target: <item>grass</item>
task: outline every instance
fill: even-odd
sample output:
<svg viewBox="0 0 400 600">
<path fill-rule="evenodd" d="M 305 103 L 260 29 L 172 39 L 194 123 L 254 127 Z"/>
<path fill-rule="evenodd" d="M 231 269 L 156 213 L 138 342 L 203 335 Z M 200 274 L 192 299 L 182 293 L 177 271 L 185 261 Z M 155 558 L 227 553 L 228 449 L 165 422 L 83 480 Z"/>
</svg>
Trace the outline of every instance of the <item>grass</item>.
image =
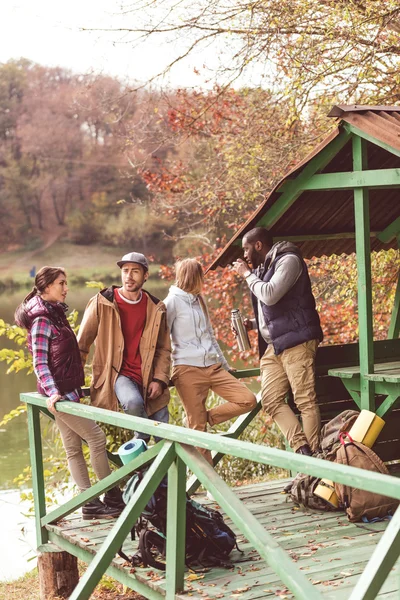
<svg viewBox="0 0 400 600">
<path fill-rule="evenodd" d="M 100 281 L 104 283 L 119 282 L 119 272 L 116 262 L 130 250 L 125 247 L 106 247 L 98 245 L 83 246 L 74 244 L 65 241 L 61 241 L 42 251 L 37 251 L 33 254 L 29 251 L 8 252 L 0 254 L 0 288 L 6 289 L 21 287 L 28 287 L 32 285 L 32 279 L 29 274 L 32 267 L 36 265 L 36 270 L 45 265 L 62 266 L 66 269 L 70 283 L 83 283 L 90 280 Z M 150 265 L 150 276 L 158 273 L 159 265 Z"/>
<path fill-rule="evenodd" d="M 7 583 L 0 582 L 0 600 L 39 600 L 40 596 L 39 591 L 39 578 L 37 569 L 35 568 L 16 581 Z M 91 597 L 94 600 L 145 600 L 142 596 L 126 588 L 109 577 L 105 575 L 96 588 Z M 87 568 L 85 564 L 79 562 L 79 569 L 81 576 Z"/>
</svg>

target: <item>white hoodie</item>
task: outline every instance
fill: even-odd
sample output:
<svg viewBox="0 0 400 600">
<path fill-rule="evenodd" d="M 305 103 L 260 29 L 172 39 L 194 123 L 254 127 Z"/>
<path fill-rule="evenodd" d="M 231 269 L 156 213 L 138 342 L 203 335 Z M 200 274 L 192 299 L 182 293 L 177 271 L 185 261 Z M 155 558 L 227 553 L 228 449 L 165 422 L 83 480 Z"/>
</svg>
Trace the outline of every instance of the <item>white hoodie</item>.
<svg viewBox="0 0 400 600">
<path fill-rule="evenodd" d="M 209 318 L 205 315 L 200 303 L 198 296 L 188 293 L 174 285 L 169 288 L 169 293 L 164 302 L 167 308 L 167 321 L 171 333 L 173 365 L 186 365 L 200 367 L 207 367 L 219 363 L 228 371 L 229 366 L 215 338 Z"/>
</svg>

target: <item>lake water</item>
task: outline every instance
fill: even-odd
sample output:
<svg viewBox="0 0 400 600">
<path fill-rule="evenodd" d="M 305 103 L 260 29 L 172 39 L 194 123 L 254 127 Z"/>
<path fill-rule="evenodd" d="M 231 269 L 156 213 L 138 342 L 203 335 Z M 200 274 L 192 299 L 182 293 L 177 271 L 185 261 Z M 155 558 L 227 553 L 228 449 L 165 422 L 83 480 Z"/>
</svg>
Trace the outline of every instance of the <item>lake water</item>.
<svg viewBox="0 0 400 600">
<path fill-rule="evenodd" d="M 13 481 L 30 462 L 26 415 L 21 415 L 0 429 L 0 529 L 3 534 L 0 555 L 0 580 L 13 580 L 35 566 L 35 562 L 26 562 L 29 557 L 34 556 L 35 540 L 33 519 L 23 516 L 28 506 L 20 504 L 19 493 Z M 6 374 L 7 365 L 0 361 L 0 419 L 20 404 L 19 393 L 36 391 L 36 379 L 33 373 L 27 376 L 25 372 Z M 12 323 L 15 309 L 28 291 L 21 290 L 0 295 L 0 316 L 6 323 Z M 96 290 L 82 287 L 77 289 L 71 288 L 67 299 L 70 310 L 76 309 L 82 314 L 89 298 L 95 294 Z M 145 287 L 152 293 L 161 298 L 166 296 L 168 284 L 156 280 Z M 0 348 L 13 347 L 13 343 L 4 337 L 0 337 Z"/>
</svg>

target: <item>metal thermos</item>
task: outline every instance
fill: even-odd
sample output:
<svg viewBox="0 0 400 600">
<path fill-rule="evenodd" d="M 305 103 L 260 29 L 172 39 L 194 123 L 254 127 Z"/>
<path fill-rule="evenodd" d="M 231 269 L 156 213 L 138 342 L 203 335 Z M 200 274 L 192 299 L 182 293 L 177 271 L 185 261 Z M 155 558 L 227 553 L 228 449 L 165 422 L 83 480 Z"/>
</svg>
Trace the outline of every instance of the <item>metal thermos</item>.
<svg viewBox="0 0 400 600">
<path fill-rule="evenodd" d="M 231 312 L 232 325 L 237 335 L 237 338 L 239 349 L 241 352 L 250 350 L 251 347 L 247 331 L 244 325 L 239 309 L 233 309 Z"/>
</svg>

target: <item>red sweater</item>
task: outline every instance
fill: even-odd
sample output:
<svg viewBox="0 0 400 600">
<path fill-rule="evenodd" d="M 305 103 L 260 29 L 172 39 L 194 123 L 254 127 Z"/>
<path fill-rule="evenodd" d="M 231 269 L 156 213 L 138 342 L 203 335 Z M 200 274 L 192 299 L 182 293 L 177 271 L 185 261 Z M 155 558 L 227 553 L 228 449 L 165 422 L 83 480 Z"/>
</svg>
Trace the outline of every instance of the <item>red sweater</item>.
<svg viewBox="0 0 400 600">
<path fill-rule="evenodd" d="M 124 339 L 124 346 L 123 359 L 120 374 L 130 378 L 142 386 L 141 358 L 139 346 L 146 320 L 147 302 L 147 298 L 146 294 L 142 294 L 141 300 L 133 304 L 123 299 L 117 289 L 115 292 L 115 299 L 118 306 L 121 322 L 121 326 Z"/>
</svg>

